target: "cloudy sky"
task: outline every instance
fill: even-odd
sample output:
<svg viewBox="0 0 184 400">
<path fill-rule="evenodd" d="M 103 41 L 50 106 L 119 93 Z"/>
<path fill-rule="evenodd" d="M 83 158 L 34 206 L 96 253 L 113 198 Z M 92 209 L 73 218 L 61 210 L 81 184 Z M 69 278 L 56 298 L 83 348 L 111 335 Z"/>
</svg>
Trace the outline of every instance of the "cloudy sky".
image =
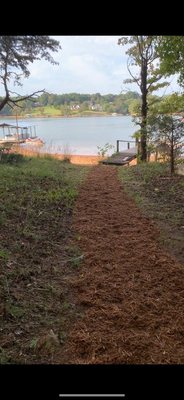
<svg viewBox="0 0 184 400">
<path fill-rule="evenodd" d="M 30 65 L 31 76 L 27 79 L 23 79 L 23 88 L 10 88 L 21 94 L 25 94 L 44 89 L 50 93 L 54 93 L 58 94 L 75 92 L 80 93 L 96 93 L 107 94 L 109 93 L 118 94 L 122 91 L 131 90 L 139 91 L 137 85 L 133 84 L 124 85 L 123 80 L 130 77 L 126 67 L 127 57 L 125 53 L 126 48 L 122 47 L 117 44 L 119 36 L 52 36 L 60 41 L 62 49 L 57 53 L 53 54 L 55 60 L 59 62 L 59 65 L 53 65 L 43 60 L 34 63 Z M 176 83 L 176 79 L 174 78 L 171 85 L 167 90 L 166 95 L 177 89 Z M 3 95 L 2 86 L 0 89 L 0 95 Z M 157 94 L 163 94 L 164 89 Z"/>
</svg>

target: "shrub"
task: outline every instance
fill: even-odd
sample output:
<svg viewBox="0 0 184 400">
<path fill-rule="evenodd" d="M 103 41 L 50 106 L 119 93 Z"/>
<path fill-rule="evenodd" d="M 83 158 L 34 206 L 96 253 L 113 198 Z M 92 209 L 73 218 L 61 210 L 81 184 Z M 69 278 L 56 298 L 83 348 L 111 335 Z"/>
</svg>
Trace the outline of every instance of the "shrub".
<svg viewBox="0 0 184 400">
<path fill-rule="evenodd" d="M 22 162 L 24 158 L 22 154 L 12 153 L 4 153 L 3 151 L 1 158 L 1 162 L 4 163 L 16 164 Z"/>
</svg>

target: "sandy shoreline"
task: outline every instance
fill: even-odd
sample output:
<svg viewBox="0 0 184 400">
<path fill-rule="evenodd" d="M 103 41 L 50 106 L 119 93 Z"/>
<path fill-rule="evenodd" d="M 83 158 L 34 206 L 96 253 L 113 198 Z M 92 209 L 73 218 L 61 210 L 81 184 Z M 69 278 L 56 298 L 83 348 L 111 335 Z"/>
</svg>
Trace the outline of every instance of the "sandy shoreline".
<svg viewBox="0 0 184 400">
<path fill-rule="evenodd" d="M 47 156 L 62 160 L 67 159 L 69 159 L 72 164 L 89 165 L 97 165 L 99 162 L 100 161 L 104 159 L 104 157 L 96 155 L 70 155 L 58 153 L 42 153 L 38 150 L 34 149 L 32 149 L 17 147 L 16 150 L 17 153 L 27 156 L 32 156 L 43 157 Z"/>
<path fill-rule="evenodd" d="M 103 158 L 104 157 L 92 155 L 71 155 L 70 157 L 70 161 L 72 164 L 89 165 L 97 165 Z M 64 159 L 66 156 L 62 154 L 55 154 L 56 158 L 60 159 Z"/>
<path fill-rule="evenodd" d="M 44 157 L 46 156 L 51 157 L 62 160 L 66 159 L 70 160 L 70 163 L 78 165 L 99 165 L 97 164 L 108 156 L 104 157 L 97 155 L 69 155 L 57 153 L 42 153 L 37 150 L 29 149 L 20 147 L 16 149 L 16 152 L 23 155 L 31 157 Z M 134 159 L 128 164 L 131 165 L 136 165 L 138 160 Z"/>
</svg>

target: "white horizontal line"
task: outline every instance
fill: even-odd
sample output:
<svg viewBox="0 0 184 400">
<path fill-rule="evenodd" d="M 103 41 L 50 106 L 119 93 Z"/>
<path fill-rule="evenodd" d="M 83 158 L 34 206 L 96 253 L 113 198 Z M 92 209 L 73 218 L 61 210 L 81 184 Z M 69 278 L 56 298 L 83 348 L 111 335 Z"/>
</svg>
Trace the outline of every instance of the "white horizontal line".
<svg viewBox="0 0 184 400">
<path fill-rule="evenodd" d="M 59 397 L 125 397 L 125 394 L 59 394 Z"/>
</svg>

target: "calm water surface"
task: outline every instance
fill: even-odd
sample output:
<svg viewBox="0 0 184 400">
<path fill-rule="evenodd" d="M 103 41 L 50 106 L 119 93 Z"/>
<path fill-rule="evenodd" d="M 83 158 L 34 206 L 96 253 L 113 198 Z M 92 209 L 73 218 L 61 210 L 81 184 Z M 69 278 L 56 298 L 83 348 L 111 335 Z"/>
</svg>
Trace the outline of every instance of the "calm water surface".
<svg viewBox="0 0 184 400">
<path fill-rule="evenodd" d="M 131 136 L 137 129 L 130 116 L 107 116 L 103 117 L 87 117 L 65 118 L 33 118 L 19 119 L 18 124 L 21 126 L 26 126 L 35 125 L 36 129 L 36 133 L 45 143 L 45 149 L 48 149 L 52 152 L 59 152 L 68 151 L 72 154 L 96 155 L 98 152 L 97 146 L 103 147 L 106 143 L 113 144 L 116 148 L 116 140 L 120 139 L 123 140 L 133 140 Z M 15 119 L 1 119 L 0 123 L 5 123 L 16 124 Z M 121 149 L 125 148 L 126 144 L 121 144 Z M 0 132 L 0 137 L 2 137 L 2 132 Z M 113 149 L 109 154 L 113 152 Z"/>
</svg>

